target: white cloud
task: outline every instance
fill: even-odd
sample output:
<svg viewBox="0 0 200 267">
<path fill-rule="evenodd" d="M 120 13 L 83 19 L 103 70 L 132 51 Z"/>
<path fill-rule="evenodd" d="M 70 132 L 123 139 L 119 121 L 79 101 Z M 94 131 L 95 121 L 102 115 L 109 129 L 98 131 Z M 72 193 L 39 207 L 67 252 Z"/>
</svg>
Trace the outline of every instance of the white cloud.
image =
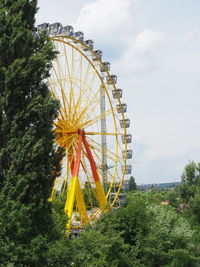
<svg viewBox="0 0 200 267">
<path fill-rule="evenodd" d="M 160 52 L 166 44 L 166 36 L 161 32 L 155 31 L 150 29 L 146 29 L 135 37 L 129 40 L 129 44 L 127 48 L 124 52 L 121 57 L 117 59 L 114 63 L 115 67 L 120 71 L 122 70 L 121 66 L 123 66 L 123 72 L 128 73 L 135 71 L 145 71 L 146 69 L 150 70 L 150 68 L 154 69 L 158 63 L 158 59 L 160 59 Z"/>
<path fill-rule="evenodd" d="M 189 3 L 187 7 L 193 10 L 192 16 L 188 17 L 178 9 L 173 9 L 169 24 L 166 18 L 166 7 L 169 1 L 157 1 L 153 4 L 148 1 L 122 0 L 77 0 L 73 2 L 49 0 L 47 6 L 47 1 L 39 0 L 41 8 L 38 15 L 38 22 L 48 22 L 59 21 L 64 24 L 72 24 L 76 30 L 82 30 L 87 38 L 91 38 L 99 47 L 103 47 L 104 53 L 111 61 L 111 72 L 118 75 L 118 87 L 124 90 L 123 102 L 128 104 L 127 116 L 131 119 L 131 132 L 134 140 L 132 147 L 134 152 L 133 161 L 133 169 L 136 179 L 151 182 L 157 176 L 157 182 L 171 180 L 171 177 L 178 177 L 189 159 L 199 160 L 200 141 L 199 143 L 200 129 L 199 117 L 200 111 L 199 101 L 200 95 L 200 78 L 199 74 L 200 64 L 200 25 L 197 13 L 195 21 L 194 11 L 198 9 Z M 117 58 L 113 63 L 113 49 Z M 144 148 L 140 148 L 140 144 L 144 144 Z"/>
<path fill-rule="evenodd" d="M 190 30 L 185 36 L 185 41 L 191 42 L 195 41 L 196 43 L 197 39 L 199 42 L 200 38 L 200 29 L 198 28 L 194 28 Z"/>
<path fill-rule="evenodd" d="M 95 40 L 105 44 L 110 43 L 117 42 L 121 39 L 123 39 L 125 35 L 132 25 L 133 22 L 132 5 L 136 1 L 126 0 L 97 0 L 91 3 L 85 4 L 82 8 L 78 17 L 74 24 L 76 29 L 82 30 L 91 38 Z"/>
<path fill-rule="evenodd" d="M 157 46 L 162 42 L 165 40 L 165 35 L 161 32 L 156 31 L 149 29 L 147 29 L 145 30 L 137 36 L 133 43 L 132 48 L 133 50 L 140 51 L 144 52 L 149 50 L 153 47 Z"/>
<path fill-rule="evenodd" d="M 36 17 L 37 21 L 37 24 L 40 24 L 46 22 L 50 23 L 59 22 L 63 24 L 64 25 L 70 25 L 73 20 L 77 17 L 80 11 L 80 10 L 84 4 L 92 0 L 77 0 L 73 1 L 59 0 L 58 1 L 52 0 L 38 0 L 38 4 L 39 10 Z"/>
<path fill-rule="evenodd" d="M 179 178 L 188 159 L 199 161 L 199 155 L 200 145 L 199 141 L 200 131 L 199 115 L 200 111 L 199 101 L 200 93 L 200 80 L 199 76 L 200 60 L 199 45 L 200 47 L 199 30 L 192 30 L 177 38 L 167 37 L 157 34 L 162 38 L 157 38 L 155 42 L 148 42 L 152 45 L 147 46 L 140 42 L 141 46 L 135 46 L 137 36 L 131 43 L 129 51 L 125 52 L 121 58 L 115 64 L 121 74 L 119 78 L 126 90 L 126 102 L 128 105 L 129 117 L 131 120 L 131 128 L 136 144 L 133 144 L 134 147 L 141 143 L 146 145 L 143 150 L 139 149 L 135 156 L 133 162 L 134 168 L 134 174 L 138 180 L 142 179 L 144 181 L 151 180 L 162 181 L 173 180 L 173 176 Z M 152 68 L 156 65 L 156 69 Z"/>
</svg>

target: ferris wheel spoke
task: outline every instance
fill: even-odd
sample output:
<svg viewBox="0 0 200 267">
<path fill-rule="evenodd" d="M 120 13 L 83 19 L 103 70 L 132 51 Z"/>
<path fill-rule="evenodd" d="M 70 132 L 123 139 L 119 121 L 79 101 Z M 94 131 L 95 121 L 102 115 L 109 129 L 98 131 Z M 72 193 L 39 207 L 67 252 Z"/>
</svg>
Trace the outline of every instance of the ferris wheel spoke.
<svg viewBox="0 0 200 267">
<path fill-rule="evenodd" d="M 118 162 L 118 156 L 117 158 L 115 154 L 114 156 L 109 154 L 108 151 L 104 151 L 103 152 L 102 147 L 100 148 L 96 145 L 90 143 L 90 146 L 93 151 L 95 150 L 97 152 L 105 156 L 114 162 Z"/>
<path fill-rule="evenodd" d="M 83 64 L 82 66 L 83 62 L 82 54 L 80 54 L 80 62 L 79 66 L 80 64 L 79 69 L 79 82 L 80 80 L 79 87 L 81 91 L 82 89 L 82 83 L 83 69 Z"/>
<path fill-rule="evenodd" d="M 64 121 L 64 118 L 65 120 L 66 114 L 65 109 L 64 111 L 62 107 L 60 107 L 59 113 Z M 52 97 L 53 95 L 54 99 L 59 100 L 59 98 L 56 94 L 56 93 L 53 88 L 51 84 L 49 83 L 51 89 Z"/>
<path fill-rule="evenodd" d="M 75 119 L 75 123 L 79 123 L 84 117 L 88 111 L 90 105 L 88 103 L 83 109 L 76 120 Z M 99 102 L 98 98 L 95 102 L 94 100 L 92 104 L 95 104 L 94 109 L 92 111 L 96 108 Z"/>
<path fill-rule="evenodd" d="M 106 133 L 102 132 L 87 132 L 86 130 L 85 134 L 88 135 L 105 135 L 114 136 L 123 135 L 119 133 L 112 133 L 104 132 Z"/>
<path fill-rule="evenodd" d="M 119 155 L 117 155 L 110 150 L 108 148 L 104 147 L 105 152 L 104 152 L 106 156 L 108 156 L 109 158 L 109 154 L 113 156 L 110 156 L 111 159 L 115 162 L 117 162 L 122 159 Z M 102 154 L 102 145 L 100 144 L 96 141 L 88 136 L 87 137 L 90 141 L 90 146 L 98 149 L 98 152 L 99 150 Z"/>
<path fill-rule="evenodd" d="M 88 101 L 90 98 L 91 94 L 94 82 L 95 81 L 96 71 L 93 70 L 91 74 L 92 78 L 91 76 L 91 81 L 87 84 L 89 84 L 90 91 L 89 89 L 88 96 Z"/>
<path fill-rule="evenodd" d="M 100 93 L 102 90 L 102 85 L 100 85 L 98 89 L 97 89 L 95 93 L 91 98 L 91 91 L 93 90 L 90 90 L 90 92 L 88 96 L 88 99 L 86 103 L 86 106 L 91 106 L 89 105 L 93 104 L 93 102 L 95 98 L 98 99 L 98 103 L 100 103 L 99 97 Z M 93 87 L 90 86 L 89 88 L 91 89 Z M 103 87 L 104 89 L 105 91 L 105 87 Z M 97 104 L 95 107 L 96 109 Z"/>
<path fill-rule="evenodd" d="M 61 91 L 62 99 L 62 103 L 64 107 L 64 111 L 67 115 L 68 112 L 66 107 L 66 103 L 69 104 L 64 92 L 63 85 L 62 87 L 62 82 L 60 81 L 57 73 L 55 69 L 55 67 L 53 64 L 53 70 L 56 77 Z M 60 98 L 58 95 L 57 98 L 58 99 L 60 100 Z M 54 89 L 54 93 L 55 95 L 55 91 Z"/>
<path fill-rule="evenodd" d="M 70 85 L 70 96 L 69 100 L 70 98 L 69 103 L 69 116 L 71 119 L 71 113 L 73 103 L 72 105 L 72 103 L 74 99 L 73 86 L 71 87 Z M 71 71 L 70 76 L 71 74 L 71 81 L 72 79 L 72 78 L 74 74 L 73 75 L 74 65 L 74 50 L 72 46 L 71 51 L 72 49 L 71 54 Z"/>
<path fill-rule="evenodd" d="M 84 78 L 83 80 L 83 84 L 87 84 L 87 80 L 90 72 L 91 67 L 92 69 L 92 64 L 91 66 L 90 62 L 88 62 L 87 65 Z"/>
<path fill-rule="evenodd" d="M 85 96 L 87 99 L 87 100 L 86 104 L 85 104 L 83 109 L 79 115 L 79 119 L 80 117 L 81 119 L 82 115 L 85 115 L 91 106 L 96 103 L 95 108 L 94 106 L 94 110 L 97 106 L 99 102 L 99 98 L 97 97 L 98 93 L 100 90 L 100 88 L 99 88 L 96 93 L 92 98 L 92 100 L 91 98 L 89 102 L 88 99 L 88 95 L 85 94 Z M 82 97 L 84 93 L 80 95 L 77 102 L 75 109 L 76 110 L 80 104 L 82 100 Z"/>
<path fill-rule="evenodd" d="M 117 162 L 116 158 L 115 158 L 111 156 L 107 154 L 109 153 L 102 152 L 102 147 L 101 149 L 94 145 L 91 145 L 91 147 L 94 151 L 95 150 L 101 154 L 102 154 L 114 162 Z"/>
<path fill-rule="evenodd" d="M 58 83 L 60 86 L 61 90 L 61 94 L 62 102 L 64 109 L 64 110 L 67 115 L 67 111 L 66 104 L 68 105 L 68 101 L 65 94 L 64 89 L 63 81 L 65 81 L 61 78 L 64 77 L 63 72 L 62 74 L 62 69 L 61 65 L 62 65 L 59 61 L 59 57 L 56 57 L 56 68 L 55 70 L 55 65 L 53 64 L 54 73 L 55 73 Z M 58 42 L 57 44 L 57 51 L 58 49 Z M 56 70 L 57 68 L 57 72 Z"/>
<path fill-rule="evenodd" d="M 54 122 L 53 121 L 53 125 L 58 128 L 61 129 L 62 129 L 60 125 L 58 123 Z"/>
<path fill-rule="evenodd" d="M 87 90 L 83 90 L 87 87 L 88 87 L 87 82 L 88 77 L 90 73 L 91 65 L 88 61 L 87 68 L 85 74 L 85 76 L 83 82 L 81 84 L 79 92 L 79 96 L 75 106 L 74 110 L 76 110 L 80 109 L 80 104 L 82 100 L 83 95 L 86 91 L 87 93 Z M 89 91 L 90 93 L 92 90 L 92 88 L 90 88 Z M 81 57 L 83 56 L 81 52 Z M 86 96 L 87 98 L 88 100 L 88 95 Z"/>
<path fill-rule="evenodd" d="M 88 121 L 87 120 L 89 117 L 89 115 L 87 118 L 85 124 L 82 126 L 86 127 L 86 126 L 88 127 L 100 121 L 104 118 L 108 117 L 108 115 L 109 115 L 113 112 L 112 109 L 108 109 L 110 110 L 107 110 L 101 114 L 95 117 Z M 93 110 L 89 112 L 91 113 L 89 114 L 93 113 L 94 110 Z M 102 134 L 104 134 L 103 132 Z"/>
<path fill-rule="evenodd" d="M 70 100 L 69 107 L 71 107 L 71 103 L 72 101 L 75 106 L 75 101 L 73 91 L 72 75 L 71 71 L 70 70 L 69 59 L 67 55 L 66 47 L 67 46 L 63 43 L 65 60 L 66 63 L 66 67 L 67 71 L 66 75 L 68 78 L 70 86 Z"/>
<path fill-rule="evenodd" d="M 64 77 L 62 70 L 61 64 L 62 65 L 59 61 L 59 57 L 56 57 L 56 65 L 58 72 L 56 72 L 58 77 L 59 77 L 59 81 L 61 82 L 61 85 L 63 80 L 62 77 Z M 58 49 L 58 43 L 57 45 L 57 51 Z M 63 85 L 62 88 L 64 87 Z M 55 67 L 54 68 L 55 70 Z"/>
<path fill-rule="evenodd" d="M 97 98 L 97 96 L 100 91 L 102 87 L 101 85 L 96 92 L 95 94 L 90 101 L 87 101 L 87 102 L 84 109 L 81 112 L 78 119 L 80 121 L 87 112 L 90 114 L 92 114 L 97 107 L 100 102 L 99 103 L 99 98 Z M 89 116 L 90 115 L 86 116 L 89 117 Z M 96 97 L 96 102 L 95 100 Z M 91 108 L 93 109 L 90 109 Z M 77 121 L 76 122 L 77 124 Z"/>
</svg>

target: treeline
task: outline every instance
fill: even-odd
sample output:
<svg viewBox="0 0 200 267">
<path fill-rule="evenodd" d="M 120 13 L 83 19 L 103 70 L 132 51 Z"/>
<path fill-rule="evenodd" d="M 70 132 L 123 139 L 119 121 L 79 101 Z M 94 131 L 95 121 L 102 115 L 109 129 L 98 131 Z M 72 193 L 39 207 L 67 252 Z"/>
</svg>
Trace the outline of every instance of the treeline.
<svg viewBox="0 0 200 267">
<path fill-rule="evenodd" d="M 57 248 L 55 245 L 49 250 L 47 259 L 49 266 L 120 266 L 157 267 L 166 266 L 177 267 L 200 266 L 200 246 L 199 201 L 200 179 L 200 165 L 191 161 L 185 168 L 182 178 L 182 184 L 174 190 L 152 190 L 148 192 L 132 191 L 128 194 L 127 204 L 124 206 L 105 215 L 92 227 L 87 227 L 80 234 L 79 238 L 74 238 L 67 240 L 63 236 L 57 243 Z M 58 219 L 61 206 L 62 198 L 56 200 L 54 211 Z M 64 225 L 57 231 L 64 232 Z"/>
<path fill-rule="evenodd" d="M 198 205 L 200 182 L 199 164 L 191 162 L 186 167 L 182 177 L 182 184 L 174 190 L 153 190 L 148 192 L 132 191 L 128 194 L 128 199 L 126 205 L 105 215 L 92 227 L 86 227 L 79 237 L 57 243 L 58 247 L 53 252 L 49 249 L 48 260 L 48 264 L 58 266 L 120 266 L 157 267 L 166 266 L 177 267 L 200 266 L 200 239 L 199 210 L 196 212 Z M 58 199 L 53 205 L 57 205 L 62 200 Z"/>
</svg>

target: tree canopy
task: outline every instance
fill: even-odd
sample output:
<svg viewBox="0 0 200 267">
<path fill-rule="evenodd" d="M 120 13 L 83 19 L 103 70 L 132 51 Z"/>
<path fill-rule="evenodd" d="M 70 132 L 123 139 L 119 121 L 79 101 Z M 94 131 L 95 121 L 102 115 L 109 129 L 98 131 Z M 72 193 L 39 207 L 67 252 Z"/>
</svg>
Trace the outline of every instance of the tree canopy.
<svg viewBox="0 0 200 267">
<path fill-rule="evenodd" d="M 135 178 L 132 176 L 131 175 L 129 182 L 129 190 L 136 190 L 137 188 L 136 181 L 135 183 Z"/>
<path fill-rule="evenodd" d="M 0 224 L 1 228 L 0 235 L 0 260 L 2 265 L 11 264 L 14 266 L 41 266 L 46 260 L 43 254 L 46 250 L 47 236 L 47 229 L 51 226 L 50 205 L 47 201 L 50 192 L 52 181 L 52 164 L 54 160 L 54 156 L 52 123 L 57 114 L 58 104 L 51 96 L 45 79 L 49 76 L 49 72 L 51 65 L 51 60 L 55 58 L 55 53 L 47 36 L 43 34 L 38 38 L 34 38 L 35 16 L 37 9 L 37 0 L 6 0 L 0 2 L 0 122 Z"/>
</svg>

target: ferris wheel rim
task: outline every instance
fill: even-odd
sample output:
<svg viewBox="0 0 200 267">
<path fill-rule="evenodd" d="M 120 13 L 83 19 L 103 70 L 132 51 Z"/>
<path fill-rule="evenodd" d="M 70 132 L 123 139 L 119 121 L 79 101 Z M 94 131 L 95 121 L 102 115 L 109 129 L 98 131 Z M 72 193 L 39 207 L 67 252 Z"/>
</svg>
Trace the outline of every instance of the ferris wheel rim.
<svg viewBox="0 0 200 267">
<path fill-rule="evenodd" d="M 106 74 L 111 78 L 111 76 L 109 72 L 104 65 L 100 58 L 98 58 L 98 57 L 93 50 L 82 42 L 74 38 L 66 36 L 56 36 L 52 37 L 51 38 L 52 41 L 61 42 L 65 44 L 69 45 L 75 49 L 84 56 L 86 60 L 90 63 L 95 70 L 101 82 L 105 87 L 105 92 L 109 101 L 111 107 L 113 108 L 113 106 L 110 96 L 108 92 L 108 89 L 101 76 L 98 70 L 93 63 L 88 57 L 85 53 L 84 53 L 76 46 L 63 40 L 63 39 L 67 39 L 73 41 L 75 41 L 81 45 L 87 47 L 91 54 L 95 56 L 97 61 L 102 65 L 105 69 Z M 125 170 L 123 167 L 123 172 L 121 177 L 118 191 L 116 192 L 116 196 L 110 206 L 109 204 L 109 210 L 113 207 L 120 192 L 122 184 L 124 179 L 125 174 Z M 97 215 L 102 211 L 99 207 L 97 211 L 95 214 L 94 214 L 92 218 L 91 218 L 83 224 L 82 225 L 86 224 L 93 219 L 97 217 Z M 114 112 L 112 108 L 112 114 L 114 119 L 115 125 L 115 131 L 117 132 L 116 120 Z M 112 187 L 111 185 L 106 196 L 108 198 L 110 194 Z M 126 153 L 125 153 L 125 157 L 123 160 L 124 163 L 123 166 L 126 166 Z M 112 81 L 112 86 L 116 91 L 116 86 Z M 116 147 L 119 149 L 118 139 L 116 139 L 117 141 Z M 121 104 L 121 101 L 118 95 L 118 103 Z M 127 150 L 127 144 L 125 141 L 125 151 Z M 123 128 L 124 133 L 126 136 L 126 128 Z M 123 111 L 122 114 L 123 121 L 125 117 Z M 116 177 L 116 172 L 115 175 Z"/>
</svg>

